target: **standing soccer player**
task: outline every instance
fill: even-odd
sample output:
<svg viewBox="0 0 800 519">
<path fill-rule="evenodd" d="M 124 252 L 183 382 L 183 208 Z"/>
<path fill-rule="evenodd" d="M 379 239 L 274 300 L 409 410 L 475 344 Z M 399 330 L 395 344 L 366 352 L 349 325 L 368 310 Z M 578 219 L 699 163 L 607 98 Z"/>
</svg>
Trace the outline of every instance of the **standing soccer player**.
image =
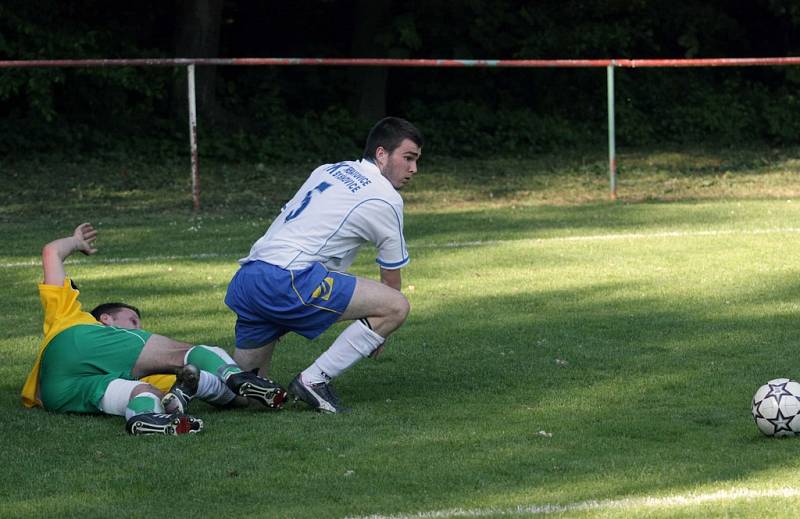
<svg viewBox="0 0 800 519">
<path fill-rule="evenodd" d="M 353 320 L 328 349 L 290 383 L 289 391 L 317 410 L 334 413 L 345 411 L 330 382 L 364 357 L 380 355 L 387 337 L 403 324 L 410 310 L 409 303 L 401 292 L 401 270 L 409 261 L 403 230 L 403 201 L 398 191 L 415 175 L 423 144 L 422 134 L 409 121 L 388 116 L 378 122 L 369 133 L 362 160 L 323 165 L 314 170 L 292 199 L 287 203 L 264 235 L 253 246 L 229 285 L 225 302 L 237 314 L 235 360 L 245 370 L 259 368 L 262 375 L 267 376 L 276 341 L 290 330 L 312 340 L 339 320 Z M 347 274 L 360 246 L 368 242 L 375 244 L 380 272 L 380 282 Z"/>
</svg>

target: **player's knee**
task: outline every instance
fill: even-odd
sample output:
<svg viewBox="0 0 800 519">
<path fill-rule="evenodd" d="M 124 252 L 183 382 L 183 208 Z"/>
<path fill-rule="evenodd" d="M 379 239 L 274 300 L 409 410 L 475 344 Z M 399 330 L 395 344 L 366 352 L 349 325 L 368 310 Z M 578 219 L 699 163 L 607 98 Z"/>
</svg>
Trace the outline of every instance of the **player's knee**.
<svg viewBox="0 0 800 519">
<path fill-rule="evenodd" d="M 130 398 L 133 398 L 143 393 L 151 393 L 155 395 L 160 398 L 164 396 L 164 393 L 160 389 L 153 385 L 148 383 L 141 383 L 131 390 L 130 394 Z"/>
<path fill-rule="evenodd" d="M 398 292 L 397 296 L 392 299 L 390 314 L 395 321 L 396 319 L 398 327 L 406 320 L 411 308 L 408 299 L 402 294 Z"/>
<path fill-rule="evenodd" d="M 269 367 L 276 341 L 274 341 L 255 348 L 236 348 L 233 355 L 233 359 L 238 366 L 244 370 L 248 371 L 256 368 Z"/>
</svg>

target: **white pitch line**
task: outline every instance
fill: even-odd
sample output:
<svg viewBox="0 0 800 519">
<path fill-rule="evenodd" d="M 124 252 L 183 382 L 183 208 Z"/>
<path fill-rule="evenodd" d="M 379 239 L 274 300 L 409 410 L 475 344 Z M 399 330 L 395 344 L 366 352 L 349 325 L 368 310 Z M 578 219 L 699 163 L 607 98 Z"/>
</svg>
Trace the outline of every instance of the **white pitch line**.
<svg viewBox="0 0 800 519">
<path fill-rule="evenodd" d="M 782 488 L 765 490 L 739 489 L 735 488 L 703 494 L 694 493 L 661 497 L 652 497 L 630 498 L 616 500 L 586 501 L 569 504 L 552 504 L 521 506 L 502 508 L 485 508 L 465 509 L 461 508 L 405 514 L 376 514 L 365 516 L 350 516 L 346 519 L 441 519 L 466 517 L 471 518 L 526 515 L 542 515 L 558 513 L 612 510 L 627 510 L 641 508 L 651 508 L 662 509 L 684 507 L 705 504 L 764 498 L 793 498 L 800 497 L 800 489 L 792 488 Z"/>
<path fill-rule="evenodd" d="M 197 253 L 199 254 L 176 255 L 156 255 L 140 257 L 106 258 L 102 258 L 96 257 L 90 260 L 86 259 L 67 259 L 64 264 L 86 264 L 90 263 L 97 264 L 120 264 L 141 262 L 145 263 L 165 261 L 205 259 L 223 258 L 225 257 L 236 258 L 230 254 L 212 253 Z M 7 268 L 34 267 L 41 265 L 41 259 L 32 259 L 28 261 L 0 264 L 0 267 Z"/>
<path fill-rule="evenodd" d="M 643 233 L 626 233 L 535 238 L 506 239 L 502 240 L 483 240 L 441 243 L 426 243 L 410 244 L 410 249 L 445 248 L 461 248 L 482 247 L 514 243 L 534 243 L 602 241 L 617 240 L 629 240 L 663 238 L 683 238 L 713 236 L 791 234 L 800 234 L 800 228 L 792 227 L 767 229 L 688 231 L 670 231 Z M 234 261 L 243 255 L 237 255 L 218 253 L 199 253 L 182 255 L 155 255 L 140 257 L 106 258 L 95 258 L 91 260 L 76 259 L 68 260 L 67 264 L 95 263 L 100 264 L 119 264 L 139 262 L 149 263 L 166 261 L 229 258 Z M 27 261 L 0 264 L 1 268 L 12 268 L 33 267 L 41 265 L 40 259 L 31 259 Z"/>
<path fill-rule="evenodd" d="M 625 233 L 569 236 L 542 238 L 528 238 L 505 240 L 495 240 L 460 242 L 453 242 L 442 244 L 417 244 L 416 248 L 427 248 L 442 247 L 451 248 L 486 246 L 507 243 L 537 243 L 583 241 L 635 240 L 636 239 L 700 237 L 710 236 L 747 235 L 792 234 L 800 233 L 800 228 L 787 227 L 785 228 L 734 230 L 682 231 L 670 231 L 643 233 Z"/>
</svg>

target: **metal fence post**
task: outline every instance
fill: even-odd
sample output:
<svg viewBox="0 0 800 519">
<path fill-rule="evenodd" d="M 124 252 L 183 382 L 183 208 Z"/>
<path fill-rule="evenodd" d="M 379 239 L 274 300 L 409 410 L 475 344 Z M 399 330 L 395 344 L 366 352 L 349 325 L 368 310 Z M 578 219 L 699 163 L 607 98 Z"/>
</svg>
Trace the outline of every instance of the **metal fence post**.
<svg viewBox="0 0 800 519">
<path fill-rule="evenodd" d="M 617 200 L 617 165 L 615 145 L 615 133 L 614 72 L 615 62 L 613 59 L 611 64 L 607 66 L 607 92 L 608 114 L 608 144 L 609 164 L 610 186 L 610 196 L 612 200 Z"/>
<path fill-rule="evenodd" d="M 200 193 L 197 136 L 196 106 L 195 83 L 195 65 L 190 63 L 187 67 L 188 83 L 188 100 L 190 136 L 191 164 L 191 180 L 193 207 L 196 212 L 200 209 Z"/>
</svg>

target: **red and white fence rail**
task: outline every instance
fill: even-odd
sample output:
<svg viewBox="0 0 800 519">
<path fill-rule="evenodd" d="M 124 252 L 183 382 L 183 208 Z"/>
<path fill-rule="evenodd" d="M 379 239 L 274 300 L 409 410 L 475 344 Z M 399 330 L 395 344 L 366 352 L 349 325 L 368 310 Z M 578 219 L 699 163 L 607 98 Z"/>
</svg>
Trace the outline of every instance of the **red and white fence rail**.
<svg viewBox="0 0 800 519">
<path fill-rule="evenodd" d="M 800 65 L 800 57 L 762 57 L 756 58 L 647 59 L 539 59 L 525 60 L 423 59 L 356 58 L 208 58 L 100 59 L 34 60 L 0 60 L 0 68 L 95 67 L 133 66 L 138 67 L 161 66 L 187 66 L 192 192 L 194 210 L 200 209 L 200 193 L 194 70 L 196 66 L 338 66 L 470 68 L 607 68 L 608 140 L 610 195 L 613 200 L 617 198 L 617 169 L 615 137 L 614 68 L 667 68 L 781 66 Z"/>
</svg>

